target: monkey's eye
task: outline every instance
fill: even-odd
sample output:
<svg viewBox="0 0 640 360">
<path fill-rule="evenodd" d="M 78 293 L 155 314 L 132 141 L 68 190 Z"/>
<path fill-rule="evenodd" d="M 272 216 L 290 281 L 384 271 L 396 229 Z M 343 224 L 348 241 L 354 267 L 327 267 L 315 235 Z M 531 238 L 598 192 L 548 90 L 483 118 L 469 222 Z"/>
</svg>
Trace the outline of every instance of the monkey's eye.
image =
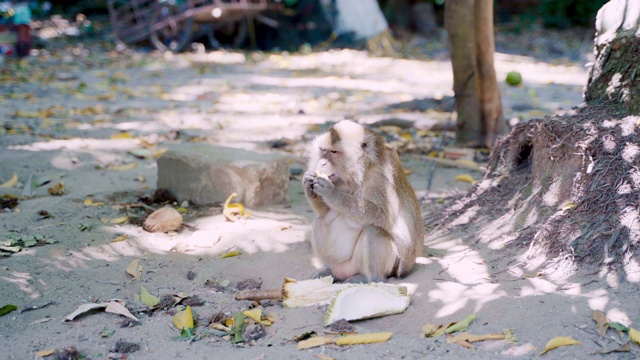
<svg viewBox="0 0 640 360">
<path fill-rule="evenodd" d="M 362 149 L 366 149 L 367 148 L 367 144 L 366 143 L 362 143 L 361 146 Z"/>
<path fill-rule="evenodd" d="M 331 150 L 329 151 L 333 154 L 338 154 L 341 152 L 336 150 L 335 150 Z"/>
</svg>

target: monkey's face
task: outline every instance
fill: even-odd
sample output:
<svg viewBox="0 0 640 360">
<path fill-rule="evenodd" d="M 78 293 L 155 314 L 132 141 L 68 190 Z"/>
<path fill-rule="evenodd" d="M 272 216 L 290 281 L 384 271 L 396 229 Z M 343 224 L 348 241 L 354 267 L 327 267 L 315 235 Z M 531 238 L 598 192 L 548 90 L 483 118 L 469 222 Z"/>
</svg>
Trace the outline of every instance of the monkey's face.
<svg viewBox="0 0 640 360">
<path fill-rule="evenodd" d="M 327 176 L 336 187 L 349 187 L 352 191 L 363 182 L 364 174 L 371 164 L 377 162 L 378 151 L 383 141 L 378 135 L 356 123 L 349 121 L 343 121 L 334 125 L 328 132 L 321 135 L 314 140 L 310 153 L 309 170 Z"/>
<path fill-rule="evenodd" d="M 342 151 L 334 148 L 326 148 L 320 147 L 320 158 L 318 162 L 315 170 L 318 175 L 323 175 L 329 178 L 332 183 L 336 184 L 340 182 L 341 178 L 340 174 L 345 174 L 344 169 L 340 169 L 340 164 L 344 164 L 343 153 Z"/>
</svg>

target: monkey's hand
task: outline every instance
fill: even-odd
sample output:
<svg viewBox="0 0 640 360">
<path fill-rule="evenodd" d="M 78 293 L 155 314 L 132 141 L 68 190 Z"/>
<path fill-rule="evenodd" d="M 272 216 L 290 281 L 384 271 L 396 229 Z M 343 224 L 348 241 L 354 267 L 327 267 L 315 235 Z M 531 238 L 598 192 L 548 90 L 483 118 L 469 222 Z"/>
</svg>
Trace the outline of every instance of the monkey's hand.
<svg viewBox="0 0 640 360">
<path fill-rule="evenodd" d="M 314 171 L 308 171 L 304 173 L 303 179 L 303 183 L 304 189 L 307 195 L 312 198 L 316 198 L 318 196 L 317 195 L 314 190 L 314 184 L 316 179 L 316 175 Z"/>
<path fill-rule="evenodd" d="M 313 191 L 320 196 L 324 198 L 333 195 L 336 191 L 335 186 L 328 177 L 324 176 L 317 176 L 313 184 Z"/>
</svg>

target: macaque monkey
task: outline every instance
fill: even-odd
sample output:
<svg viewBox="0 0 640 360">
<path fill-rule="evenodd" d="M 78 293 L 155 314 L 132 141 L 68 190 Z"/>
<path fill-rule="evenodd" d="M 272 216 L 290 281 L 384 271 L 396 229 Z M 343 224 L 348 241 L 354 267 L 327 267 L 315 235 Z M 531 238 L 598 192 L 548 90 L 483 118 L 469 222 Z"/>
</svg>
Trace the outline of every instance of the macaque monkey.
<svg viewBox="0 0 640 360">
<path fill-rule="evenodd" d="M 352 121 L 341 121 L 313 141 L 307 171 L 304 175 L 303 182 L 306 196 L 317 214 L 312 226 L 312 246 L 315 254 L 323 263 L 325 269 L 317 273 L 315 277 L 330 275 L 339 280 L 351 282 L 372 282 L 383 281 L 390 276 L 400 277 L 412 270 L 417 257 L 423 253 L 424 231 L 421 215 L 415 193 L 407 179 L 395 149 L 386 144 L 380 135 Z"/>
</svg>

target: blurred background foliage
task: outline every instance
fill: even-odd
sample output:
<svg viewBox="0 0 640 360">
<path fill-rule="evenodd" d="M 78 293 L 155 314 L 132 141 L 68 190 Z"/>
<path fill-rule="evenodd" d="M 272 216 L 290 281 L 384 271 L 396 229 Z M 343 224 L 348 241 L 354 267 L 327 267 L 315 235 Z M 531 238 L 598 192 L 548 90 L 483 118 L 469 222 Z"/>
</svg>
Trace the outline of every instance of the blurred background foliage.
<svg viewBox="0 0 640 360">
<path fill-rule="evenodd" d="M 515 30 L 525 30 L 533 26 L 542 26 L 546 28 L 566 29 L 573 27 L 588 27 L 593 25 L 598 9 L 608 0 L 495 0 L 495 21 L 499 24 L 511 24 Z M 377 0 L 392 29 L 416 30 L 412 23 L 410 13 L 414 5 L 431 3 L 438 23 L 442 27 L 444 4 L 445 0 Z M 35 16 L 39 15 L 43 3 L 47 2 L 51 4 L 52 13 L 71 17 L 79 13 L 89 15 L 107 14 L 107 0 L 52 0 L 48 1 L 30 0 L 30 4 Z M 332 0 L 316 0 L 320 2 Z"/>
</svg>

